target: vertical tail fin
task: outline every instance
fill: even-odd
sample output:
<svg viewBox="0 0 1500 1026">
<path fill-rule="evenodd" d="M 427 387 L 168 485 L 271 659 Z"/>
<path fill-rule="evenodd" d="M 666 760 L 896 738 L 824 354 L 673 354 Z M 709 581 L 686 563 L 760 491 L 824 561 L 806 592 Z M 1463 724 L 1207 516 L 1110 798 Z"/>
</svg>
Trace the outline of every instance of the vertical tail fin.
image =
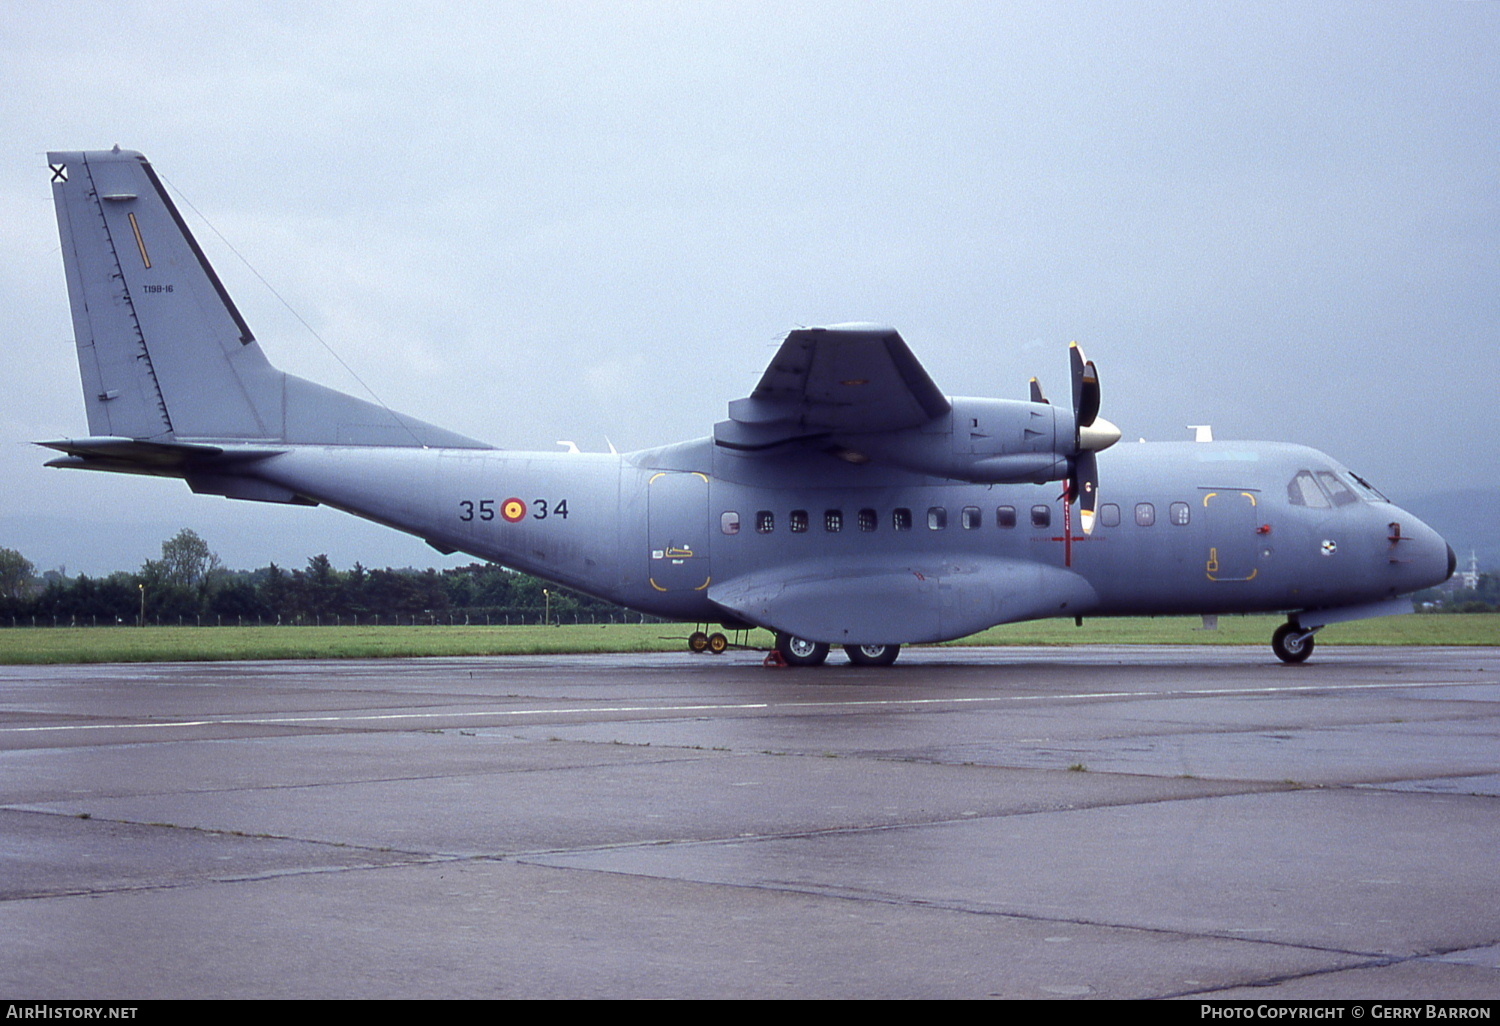
<svg viewBox="0 0 1500 1026">
<path fill-rule="evenodd" d="M 166 440 L 178 437 L 269 439 L 278 436 L 269 405 L 277 377 L 147 161 L 138 153 L 116 150 L 101 152 L 49 153 L 54 190 L 90 431 L 94 435 Z"/>
<path fill-rule="evenodd" d="M 481 448 L 489 446 L 277 371 L 269 362 L 147 160 L 140 153 L 113 150 L 48 153 L 89 425 L 91 435 L 163 442 L 193 440 Z"/>
</svg>

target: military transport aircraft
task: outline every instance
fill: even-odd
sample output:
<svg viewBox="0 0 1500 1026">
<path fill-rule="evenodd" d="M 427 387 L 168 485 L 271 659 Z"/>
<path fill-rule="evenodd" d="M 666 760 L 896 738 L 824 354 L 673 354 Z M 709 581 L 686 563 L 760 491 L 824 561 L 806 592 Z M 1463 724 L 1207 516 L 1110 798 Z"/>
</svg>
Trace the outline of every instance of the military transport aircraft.
<svg viewBox="0 0 1500 1026">
<path fill-rule="evenodd" d="M 1323 453 L 1297 445 L 1224 441 L 1120 445 L 1118 429 L 1099 417 L 1099 375 L 1075 345 L 1071 351 L 1071 405 L 1052 405 L 1034 380 L 1028 400 L 946 397 L 893 328 L 864 323 L 792 330 L 750 396 L 733 401 L 709 437 L 625 455 L 505 451 L 280 372 L 267 359 L 145 157 L 116 149 L 48 154 L 91 436 L 39 443 L 65 454 L 47 465 L 182 478 L 194 492 L 262 502 L 328 505 L 421 537 L 440 552 L 464 551 L 648 613 L 729 629 L 767 627 L 786 663 L 817 666 L 837 644 L 856 665 L 889 665 L 903 644 L 958 638 L 997 624 L 1038 618 L 1152 614 L 1287 613 L 1271 644 L 1284 662 L 1306 660 L 1318 629 L 1332 622 L 1411 611 L 1406 595 L 1449 578 L 1455 554 L 1435 532 Z M 723 652 L 728 639 L 699 629 L 689 643 L 697 651 Z"/>
</svg>

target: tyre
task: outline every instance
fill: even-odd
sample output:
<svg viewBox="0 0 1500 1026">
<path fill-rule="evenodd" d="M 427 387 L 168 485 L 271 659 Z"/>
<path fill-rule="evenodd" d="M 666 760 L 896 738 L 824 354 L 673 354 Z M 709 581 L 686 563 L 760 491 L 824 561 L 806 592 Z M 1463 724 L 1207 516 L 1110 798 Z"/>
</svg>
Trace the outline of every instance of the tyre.
<svg viewBox="0 0 1500 1026">
<path fill-rule="evenodd" d="M 817 643 L 778 632 L 776 646 L 788 666 L 809 667 L 822 665 L 829 654 L 829 644 Z"/>
<path fill-rule="evenodd" d="M 900 650 L 900 645 L 845 645 L 844 649 L 851 664 L 858 666 L 890 666 L 896 659 Z"/>
<path fill-rule="evenodd" d="M 1305 630 L 1294 624 L 1288 623 L 1278 628 L 1273 635 L 1271 643 L 1273 650 L 1279 659 L 1285 663 L 1294 664 L 1305 662 L 1314 650 L 1314 635 L 1312 631 Z"/>
</svg>

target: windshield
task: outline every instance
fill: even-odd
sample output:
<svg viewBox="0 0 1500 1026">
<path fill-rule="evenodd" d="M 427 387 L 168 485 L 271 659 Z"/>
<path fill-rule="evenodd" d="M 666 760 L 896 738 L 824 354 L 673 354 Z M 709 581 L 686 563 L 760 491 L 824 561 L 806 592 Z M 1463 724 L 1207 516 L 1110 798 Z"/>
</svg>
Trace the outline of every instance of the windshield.
<svg viewBox="0 0 1500 1026">
<path fill-rule="evenodd" d="M 1348 484 L 1332 471 L 1322 470 L 1317 472 L 1317 479 L 1336 506 L 1343 506 L 1359 502 L 1359 497 Z"/>
<path fill-rule="evenodd" d="M 1361 476 L 1352 472 L 1346 472 L 1355 484 L 1367 497 L 1376 501 L 1389 503 L 1389 499 L 1382 493 Z"/>
<path fill-rule="evenodd" d="M 1288 500 L 1292 505 L 1318 509 L 1341 507 L 1365 501 L 1389 502 L 1386 498 L 1366 482 L 1349 472 L 1326 469 L 1313 470 L 1304 468 L 1298 470 L 1287 485 Z"/>
</svg>

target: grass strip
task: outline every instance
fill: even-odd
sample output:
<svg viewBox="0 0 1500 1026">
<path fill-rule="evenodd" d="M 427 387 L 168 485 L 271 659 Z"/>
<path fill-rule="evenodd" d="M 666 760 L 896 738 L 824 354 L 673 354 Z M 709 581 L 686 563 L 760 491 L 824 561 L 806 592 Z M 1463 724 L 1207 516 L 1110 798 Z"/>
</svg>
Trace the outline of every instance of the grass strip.
<svg viewBox="0 0 1500 1026">
<path fill-rule="evenodd" d="M 686 651 L 686 637 L 694 625 L 677 624 L 617 625 L 513 626 L 172 627 L 0 628 L 0 664 L 51 664 L 300 659 L 355 659 Z M 1140 617 L 1087 619 L 1081 628 L 1068 619 L 1000 626 L 949 644 L 993 646 L 1170 644 L 1175 645 L 1269 645 L 1270 634 L 1283 619 L 1275 616 L 1221 616 L 1218 630 L 1205 630 L 1197 617 Z M 1317 635 L 1321 645 L 1429 645 L 1488 646 L 1500 644 L 1500 614 L 1415 615 L 1330 625 Z M 773 640 L 767 631 L 752 631 L 742 637 L 746 645 L 767 649 Z"/>
</svg>

